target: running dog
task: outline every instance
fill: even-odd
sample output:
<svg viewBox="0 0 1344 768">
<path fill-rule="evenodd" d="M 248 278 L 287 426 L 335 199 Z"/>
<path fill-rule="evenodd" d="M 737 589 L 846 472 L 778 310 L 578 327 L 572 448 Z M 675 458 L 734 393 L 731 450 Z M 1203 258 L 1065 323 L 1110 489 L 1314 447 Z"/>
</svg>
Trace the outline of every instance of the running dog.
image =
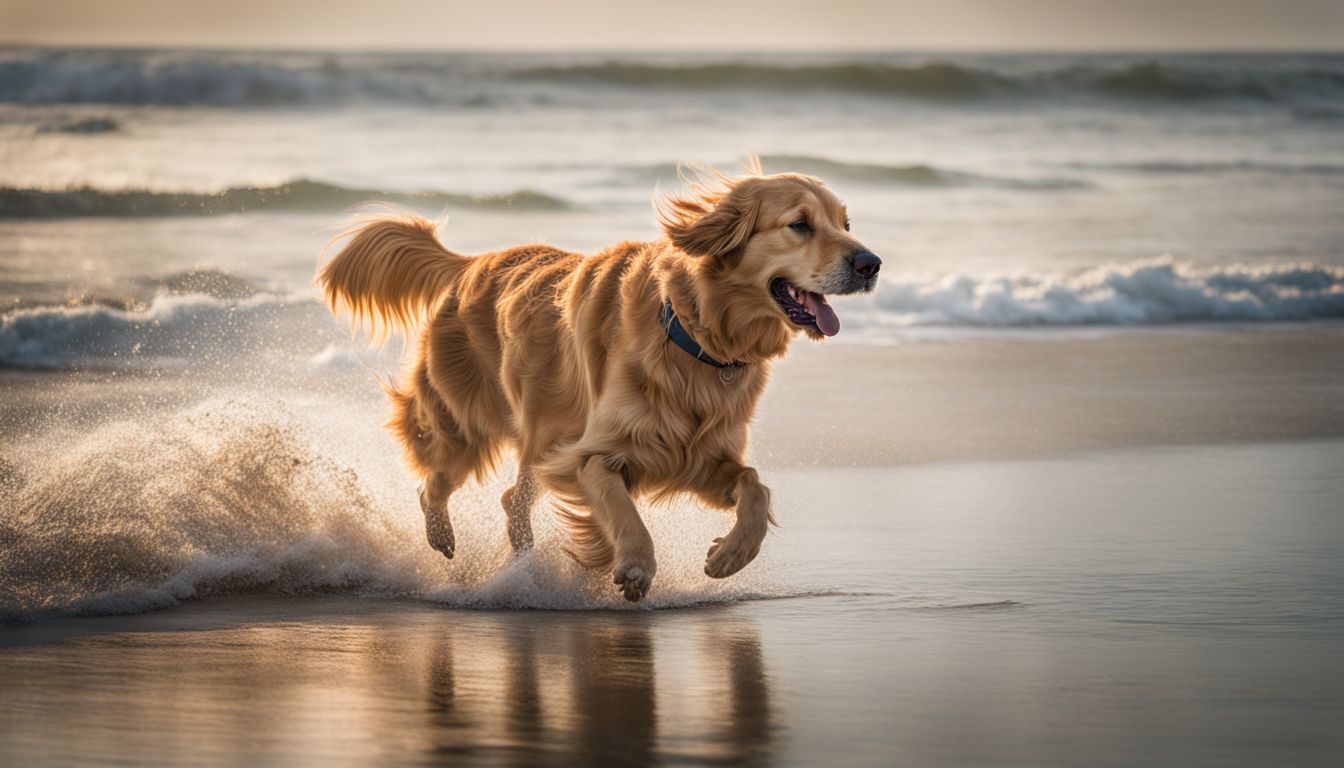
<svg viewBox="0 0 1344 768">
<path fill-rule="evenodd" d="M 755 558 L 772 521 L 769 491 L 744 460 L 749 425 L 772 368 L 800 332 L 818 341 L 839 331 L 840 321 L 825 297 L 873 291 L 881 260 L 850 234 L 846 207 L 819 179 L 797 174 L 762 175 L 756 162 L 741 177 L 705 172 L 682 194 L 661 199 L 656 209 L 664 236 L 651 242 L 623 242 L 589 256 L 534 243 L 474 256 L 458 255 L 440 244 L 434 223 L 412 216 L 389 215 L 368 219 L 351 231 L 343 248 L 319 270 L 318 282 L 332 311 L 374 331 L 375 341 L 398 329 L 411 340 L 413 355 L 399 382 L 389 387 L 393 412 L 387 426 L 404 447 L 407 463 L 422 480 L 420 498 L 430 545 L 450 559 L 456 546 L 448 508 L 449 498 L 467 479 L 487 476 L 507 449 L 517 453 L 517 481 L 502 497 L 510 540 L 516 551 L 532 546 L 531 507 L 540 489 L 553 491 L 570 539 L 568 553 L 586 568 L 609 570 L 624 597 L 635 602 L 648 593 L 657 569 L 653 542 L 634 501 L 690 492 L 711 507 L 736 511 L 736 524 L 709 548 L 704 572 L 715 579 L 735 574 Z"/>
</svg>

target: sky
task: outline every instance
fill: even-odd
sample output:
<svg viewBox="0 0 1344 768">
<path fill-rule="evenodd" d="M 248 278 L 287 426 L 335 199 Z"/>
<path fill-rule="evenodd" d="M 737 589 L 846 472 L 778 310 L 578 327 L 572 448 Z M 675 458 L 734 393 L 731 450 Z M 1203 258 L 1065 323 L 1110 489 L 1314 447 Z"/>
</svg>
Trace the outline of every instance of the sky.
<svg viewBox="0 0 1344 768">
<path fill-rule="evenodd" d="M 1081 50 L 1344 50 L 1344 0 L 661 0 L 553 0 L 549 2 L 413 0 L 0 0 L 0 43 L 99 46 L 512 50 Z"/>
</svg>

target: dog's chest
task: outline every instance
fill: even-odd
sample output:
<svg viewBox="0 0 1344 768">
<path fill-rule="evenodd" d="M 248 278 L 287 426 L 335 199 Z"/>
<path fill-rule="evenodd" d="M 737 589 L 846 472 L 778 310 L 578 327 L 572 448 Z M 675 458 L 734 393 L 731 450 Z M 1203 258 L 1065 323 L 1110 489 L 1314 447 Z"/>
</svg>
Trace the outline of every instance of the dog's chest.
<svg viewBox="0 0 1344 768">
<path fill-rule="evenodd" d="M 753 415 L 760 388 L 753 385 L 749 379 L 739 374 L 724 382 L 714 370 L 712 375 L 665 393 L 650 410 L 651 422 L 659 442 L 673 452 L 693 451 L 704 447 L 706 443 L 720 444 L 738 434 L 745 435 L 746 427 Z"/>
</svg>

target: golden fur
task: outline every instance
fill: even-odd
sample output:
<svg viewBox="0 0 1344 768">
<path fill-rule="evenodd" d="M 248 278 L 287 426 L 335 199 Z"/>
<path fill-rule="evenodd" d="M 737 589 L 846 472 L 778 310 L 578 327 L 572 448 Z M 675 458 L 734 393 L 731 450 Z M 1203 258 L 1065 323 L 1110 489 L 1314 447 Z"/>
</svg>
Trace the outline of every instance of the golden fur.
<svg viewBox="0 0 1344 768">
<path fill-rule="evenodd" d="M 763 176 L 756 170 L 739 178 L 707 173 L 683 195 L 661 201 L 658 213 L 666 237 L 652 242 L 622 242 L 590 257 L 535 244 L 474 256 L 452 254 L 437 239 L 433 223 L 411 216 L 383 216 L 366 220 L 317 276 L 329 304 L 384 339 L 390 329 L 405 331 L 414 353 L 400 382 L 389 389 L 394 409 L 387 426 L 404 446 L 409 464 L 423 481 L 420 493 L 430 544 L 450 558 L 455 546 L 447 506 L 450 494 L 467 480 L 491 472 L 505 449 L 516 451 L 520 476 L 503 497 L 511 543 L 520 550 L 532 544 L 530 508 L 539 489 L 554 491 L 569 530 L 571 555 L 588 568 L 611 568 L 615 582 L 629 600 L 644 597 L 656 571 L 653 544 L 632 499 L 691 493 L 712 507 L 737 511 L 734 528 L 710 547 L 705 570 L 712 578 L 733 575 L 756 556 L 771 520 L 769 492 L 743 460 L 751 418 L 772 366 L 799 330 L 822 334 L 791 322 L 771 295 L 769 281 L 778 277 L 817 293 L 872 289 L 872 280 L 855 282 L 848 259 L 865 248 L 850 236 L 844 206 L 817 178 L 790 174 Z M 659 319 L 666 298 L 686 329 L 714 359 L 745 363 L 730 380 L 670 342 Z M 813 229 L 803 236 L 789 226 L 802 215 Z"/>
</svg>

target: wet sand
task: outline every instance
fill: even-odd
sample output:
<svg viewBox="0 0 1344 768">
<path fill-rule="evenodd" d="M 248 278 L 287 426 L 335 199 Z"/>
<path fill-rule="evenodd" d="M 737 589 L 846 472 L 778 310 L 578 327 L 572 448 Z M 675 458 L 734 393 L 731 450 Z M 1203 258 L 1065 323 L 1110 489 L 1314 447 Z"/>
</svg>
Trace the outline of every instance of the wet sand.
<svg viewBox="0 0 1344 768">
<path fill-rule="evenodd" d="M 133 764 L 462 765 L 1035 765 L 1040 766 L 1337 764 L 1344 745 L 1337 725 L 1344 712 L 1342 525 L 1336 500 L 1344 493 L 1344 441 L 1326 443 L 1138 450 L 1075 459 L 935 464 L 914 467 L 798 470 L 775 478 L 782 528 L 772 533 L 758 568 L 777 584 L 776 597 L 655 611 L 464 610 L 434 601 L 329 595 L 216 597 L 135 616 L 58 619 L 0 628 L 0 762 L 17 765 Z"/>
<path fill-rule="evenodd" d="M 1260 327 L 1240 330 L 1214 329 L 1137 330 L 1094 337 L 1079 331 L 1041 332 L 1032 337 L 995 334 L 953 341 L 917 340 L 889 347 L 796 344 L 789 358 L 780 363 L 752 441 L 762 464 L 814 464 L 866 465 L 990 458 L 1042 457 L 1122 447 L 1207 444 L 1328 438 L 1344 435 L 1344 327 Z"/>
<path fill-rule="evenodd" d="M 705 547 L 727 520 L 681 507 L 656 512 L 663 610 L 480 610 L 522 592 L 535 604 L 568 605 L 550 576 L 573 569 L 542 535 L 543 549 L 512 565 L 491 559 L 499 538 L 496 482 L 459 506 L 465 550 L 455 562 L 410 560 L 417 583 L 453 585 L 465 567 L 482 583 L 406 599 L 380 583 L 314 594 L 281 594 L 263 579 L 232 595 L 227 581 L 172 609 L 147 613 L 0 624 L 0 764 L 594 765 L 1336 765 L 1344 749 L 1337 725 L 1344 716 L 1344 578 L 1339 498 L 1344 497 L 1344 333 L 1283 328 L 1244 333 L 1137 333 L 1112 337 L 922 341 L 889 347 L 801 347 L 779 369 L 756 434 L 755 451 L 781 520 L 758 560 L 731 585 L 712 583 L 696 571 Z M 12 372 L 0 378 L 6 441 L 46 427 L 54 406 L 73 420 L 152 397 L 165 407 L 190 400 L 191 376 L 97 378 Z M 413 524 L 383 543 L 389 553 L 422 547 Z M 376 418 L 379 398 L 372 391 L 356 416 Z M 327 383 L 338 391 L 365 380 L 353 374 Z M 392 499 L 411 505 L 394 476 Z"/>
</svg>

